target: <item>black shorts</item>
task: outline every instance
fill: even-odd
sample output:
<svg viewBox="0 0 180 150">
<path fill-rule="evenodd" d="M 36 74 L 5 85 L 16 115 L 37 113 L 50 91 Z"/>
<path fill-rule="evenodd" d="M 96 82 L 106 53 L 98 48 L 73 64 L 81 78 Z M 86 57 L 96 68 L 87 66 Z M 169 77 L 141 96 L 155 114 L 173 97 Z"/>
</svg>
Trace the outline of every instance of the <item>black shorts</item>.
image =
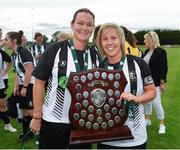
<svg viewBox="0 0 180 150">
<path fill-rule="evenodd" d="M 79 144 L 69 145 L 70 131 L 71 133 L 72 128 L 70 124 L 57 123 L 49 122 L 42 120 L 42 124 L 40 134 L 40 141 L 39 148 L 42 149 L 92 149 L 92 148 L 91 144 Z"/>
<path fill-rule="evenodd" d="M 3 80 L 5 85 L 5 89 L 9 88 L 8 87 L 8 79 L 5 79 Z"/>
<path fill-rule="evenodd" d="M 19 96 L 18 100 L 19 102 L 19 108 L 22 109 L 33 109 L 33 84 L 29 84 L 27 90 L 26 97 Z M 20 85 L 19 87 L 20 91 L 22 89 L 22 85 Z"/>
<path fill-rule="evenodd" d="M 42 120 L 42 123 L 40 133 L 40 141 L 39 148 L 42 149 L 67 149 L 68 147 L 70 134 L 71 128 L 70 124 L 57 123 L 49 122 Z"/>
<path fill-rule="evenodd" d="M 2 89 L 0 89 L 0 99 L 2 99 L 6 97 L 7 96 L 6 89 L 4 88 Z"/>
</svg>

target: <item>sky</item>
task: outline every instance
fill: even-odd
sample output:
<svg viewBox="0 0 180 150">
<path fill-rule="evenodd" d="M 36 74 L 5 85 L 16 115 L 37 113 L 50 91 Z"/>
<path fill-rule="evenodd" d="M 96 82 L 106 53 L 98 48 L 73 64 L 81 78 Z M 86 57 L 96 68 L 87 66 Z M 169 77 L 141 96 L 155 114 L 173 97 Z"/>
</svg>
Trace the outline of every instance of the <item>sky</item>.
<svg viewBox="0 0 180 150">
<path fill-rule="evenodd" d="M 72 19 L 74 13 L 77 9 L 86 7 L 90 9 L 95 15 L 95 26 L 103 23 L 112 22 L 126 27 L 134 32 L 138 30 L 147 29 L 180 29 L 180 0 L 0 0 L 0 27 L 3 31 L 3 35 L 9 31 L 14 31 L 23 30 L 28 40 L 33 40 L 34 34 L 36 32 L 41 32 L 46 35 L 50 38 L 53 33 L 57 31 L 64 31 L 71 32 L 70 23 Z"/>
</svg>

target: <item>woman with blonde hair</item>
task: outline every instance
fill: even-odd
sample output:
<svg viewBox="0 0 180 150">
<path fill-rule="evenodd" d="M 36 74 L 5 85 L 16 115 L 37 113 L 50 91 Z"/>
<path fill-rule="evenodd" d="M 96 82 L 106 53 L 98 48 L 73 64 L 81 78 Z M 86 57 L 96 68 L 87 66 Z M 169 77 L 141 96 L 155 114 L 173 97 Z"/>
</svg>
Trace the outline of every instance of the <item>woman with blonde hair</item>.
<svg viewBox="0 0 180 150">
<path fill-rule="evenodd" d="M 59 42 L 67 40 L 71 38 L 70 34 L 65 32 L 60 32 L 57 36 L 57 41 Z"/>
<path fill-rule="evenodd" d="M 154 107 L 157 115 L 157 117 L 159 120 L 159 134 L 164 134 L 166 129 L 164 124 L 164 111 L 161 102 L 161 92 L 164 92 L 166 88 L 165 85 L 168 70 L 167 61 L 167 55 L 165 50 L 160 47 L 159 37 L 158 36 L 156 32 L 152 31 L 151 31 L 144 35 L 144 40 L 145 46 L 147 49 L 144 54 L 144 58 L 143 58 L 147 63 L 149 65 L 156 88 L 156 95 L 155 99 L 151 102 L 146 103 L 146 108 L 145 112 L 146 118 L 146 125 L 149 126 L 151 125 L 152 103 Z"/>
<path fill-rule="evenodd" d="M 125 123 L 130 129 L 134 139 L 120 140 L 104 142 L 98 143 L 98 148 L 101 149 L 145 149 L 146 147 L 147 136 L 145 123 L 143 103 L 152 100 L 155 96 L 155 87 L 151 75 L 150 71 L 148 66 L 144 60 L 138 57 L 130 55 L 126 55 L 124 46 L 125 42 L 125 39 L 123 31 L 117 24 L 108 23 L 102 25 L 98 33 L 97 40 L 97 44 L 104 59 L 100 65 L 101 68 L 112 69 L 118 69 L 123 71 L 127 81 L 124 92 L 120 95 L 120 100 L 124 99 L 133 104 L 132 111 L 132 116 L 129 115 Z"/>
</svg>

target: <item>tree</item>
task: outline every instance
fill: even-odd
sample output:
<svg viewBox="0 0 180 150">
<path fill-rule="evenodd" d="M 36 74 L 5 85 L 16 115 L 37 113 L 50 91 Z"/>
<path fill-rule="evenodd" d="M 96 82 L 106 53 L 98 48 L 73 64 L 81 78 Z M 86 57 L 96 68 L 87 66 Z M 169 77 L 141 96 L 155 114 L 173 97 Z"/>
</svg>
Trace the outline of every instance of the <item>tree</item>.
<svg viewBox="0 0 180 150">
<path fill-rule="evenodd" d="M 161 45 L 174 45 L 178 44 L 176 45 L 180 44 L 180 30 L 175 30 L 159 29 L 154 29 L 156 30 L 152 30 L 154 31 L 158 34 L 160 41 Z M 150 31 L 153 31 L 151 30 L 142 30 L 137 32 L 136 33 L 137 37 L 138 35 L 138 43 L 136 44 L 143 45 L 144 43 L 144 34 L 145 34 Z"/>
</svg>

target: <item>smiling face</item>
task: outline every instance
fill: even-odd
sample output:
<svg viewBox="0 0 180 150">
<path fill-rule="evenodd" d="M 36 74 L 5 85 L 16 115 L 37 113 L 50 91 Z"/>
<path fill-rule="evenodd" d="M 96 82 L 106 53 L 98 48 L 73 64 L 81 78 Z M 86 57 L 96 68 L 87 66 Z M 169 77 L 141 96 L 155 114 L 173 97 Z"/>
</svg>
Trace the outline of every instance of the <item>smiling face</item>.
<svg viewBox="0 0 180 150">
<path fill-rule="evenodd" d="M 121 48 L 121 42 L 120 37 L 118 33 L 117 29 L 110 27 L 108 28 L 107 28 L 102 31 L 101 38 L 101 45 L 104 52 L 107 56 L 109 61 L 112 62 L 116 63 L 116 62 L 120 61 L 122 55 Z"/>
<path fill-rule="evenodd" d="M 84 12 L 79 12 L 76 16 L 76 17 L 73 23 L 71 23 L 71 27 L 73 31 L 73 37 L 74 39 L 79 41 L 82 42 L 87 42 L 89 39 L 93 31 L 94 25 L 94 19 L 92 15 L 88 13 Z"/>
</svg>

